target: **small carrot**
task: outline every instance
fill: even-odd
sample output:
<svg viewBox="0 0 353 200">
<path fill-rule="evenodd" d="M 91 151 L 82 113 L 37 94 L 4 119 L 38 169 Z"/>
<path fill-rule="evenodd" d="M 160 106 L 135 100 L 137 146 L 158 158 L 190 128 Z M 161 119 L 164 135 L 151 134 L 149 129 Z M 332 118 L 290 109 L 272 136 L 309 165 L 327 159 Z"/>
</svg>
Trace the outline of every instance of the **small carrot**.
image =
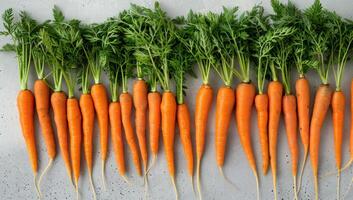
<svg viewBox="0 0 353 200">
<path fill-rule="evenodd" d="M 240 142 L 242 146 L 251 168 L 256 179 L 257 189 L 257 195 L 259 199 L 259 189 L 258 176 L 255 157 L 252 149 L 251 138 L 250 124 L 251 120 L 251 114 L 255 96 L 255 86 L 250 83 L 243 83 L 238 84 L 238 85 L 235 91 L 236 101 L 236 108 L 235 113 Z"/>
<path fill-rule="evenodd" d="M 311 118 L 310 131 L 310 137 L 309 150 L 313 172 L 314 178 L 314 182 L 316 198 L 314 199 L 318 199 L 318 182 L 319 148 L 320 144 L 321 128 L 322 126 L 331 101 L 331 96 L 332 92 L 329 86 L 330 85 L 320 85 L 316 93 L 312 116 Z"/>
<path fill-rule="evenodd" d="M 142 173 L 140 163 L 139 152 L 138 147 L 135 136 L 134 131 L 132 127 L 131 119 L 132 101 L 132 97 L 128 92 L 122 91 L 124 92 L 120 94 L 121 114 L 122 122 L 125 133 L 126 140 L 131 151 L 133 156 L 133 161 L 137 171 L 140 176 Z"/>
<path fill-rule="evenodd" d="M 283 85 L 278 81 L 271 81 L 268 86 L 269 106 L 269 123 L 268 127 L 269 137 L 269 147 L 270 159 L 273 181 L 273 183 L 275 199 L 277 199 L 277 159 L 277 145 L 278 129 L 281 112 L 282 106 L 282 101 Z"/>
<path fill-rule="evenodd" d="M 161 108 L 161 116 L 162 122 L 161 120 L 162 132 L 163 140 L 166 158 L 170 176 L 175 187 L 175 180 L 174 182 L 175 176 L 174 152 L 175 125 L 176 121 L 176 117 L 177 107 L 175 97 L 173 93 L 169 92 L 164 92 L 162 97 Z"/>
<path fill-rule="evenodd" d="M 96 194 L 92 179 L 93 159 L 92 161 L 93 155 L 93 143 L 94 123 L 95 113 L 93 100 L 91 95 L 89 91 L 89 67 L 85 66 L 84 66 L 82 72 L 83 70 L 81 77 L 81 83 L 82 93 L 80 97 L 79 103 L 81 112 L 82 112 L 82 122 L 83 142 L 84 156 L 85 158 L 88 170 L 89 180 L 90 184 L 93 194 L 94 199 L 96 199 Z"/>
<path fill-rule="evenodd" d="M 82 118 L 78 100 L 76 98 L 72 97 L 67 99 L 67 115 L 68 125 L 70 136 L 70 150 L 71 160 L 73 172 L 73 176 L 77 193 L 78 195 L 78 182 L 80 174 L 81 147 L 82 129 Z"/>
<path fill-rule="evenodd" d="M 268 99 L 268 95 L 263 93 L 264 94 L 260 94 L 256 95 L 255 100 L 255 106 L 257 111 L 258 125 L 260 142 L 262 157 L 263 162 L 262 166 L 262 170 L 264 175 L 267 174 L 269 164 L 269 160 L 268 133 L 267 125 L 268 127 L 268 104 L 269 100 Z"/>
<path fill-rule="evenodd" d="M 146 114 L 148 103 L 147 97 L 147 93 L 148 91 L 146 82 L 142 79 L 138 79 L 134 84 L 133 87 L 133 102 L 135 109 L 135 123 L 136 133 L 138 140 L 141 156 L 142 159 L 145 172 L 147 171 L 147 167 L 148 157 L 146 142 Z"/>
<path fill-rule="evenodd" d="M 216 107 L 216 121 L 215 138 L 216 156 L 217 164 L 220 169 L 223 167 L 227 140 L 228 131 L 230 122 L 234 107 L 235 101 L 235 95 L 234 91 L 231 87 L 223 86 L 218 90 L 217 96 Z"/>
<path fill-rule="evenodd" d="M 54 136 L 54 132 L 51 124 L 51 120 L 49 111 L 50 107 L 50 91 L 48 86 L 46 82 L 42 79 L 39 79 L 35 81 L 34 88 L 34 92 L 36 107 L 37 112 L 39 121 L 41 127 L 42 133 L 49 157 L 49 162 L 47 166 L 40 177 L 38 183 L 39 188 L 42 178 L 50 167 L 56 155 L 56 146 Z"/>
<path fill-rule="evenodd" d="M 310 131 L 309 133 L 310 127 L 310 87 L 309 82 L 303 75 L 298 79 L 297 80 L 295 86 L 296 90 L 296 94 L 297 102 L 299 133 L 300 132 L 301 141 L 304 147 L 304 159 L 299 176 L 299 181 L 298 191 L 300 190 L 302 177 L 308 155 L 309 147 L 309 141 Z"/>
<path fill-rule="evenodd" d="M 352 77 L 351 86 L 351 105 L 350 103 L 351 109 L 351 119 L 350 136 L 350 143 L 349 147 L 350 145 L 349 151 L 350 149 L 350 160 L 346 166 L 350 166 L 353 161 L 353 79 Z"/>
<path fill-rule="evenodd" d="M 298 199 L 297 194 L 296 183 L 297 171 L 299 155 L 297 139 L 297 113 L 296 100 L 295 96 L 290 94 L 291 93 L 287 93 L 283 98 L 283 110 L 286 130 L 288 143 L 291 156 L 292 164 L 293 185 L 294 189 L 294 195 L 295 199 Z"/>
<path fill-rule="evenodd" d="M 157 157 L 159 144 L 160 127 L 161 119 L 161 113 L 160 109 L 161 101 L 161 96 L 159 92 L 155 91 L 153 92 L 149 92 L 148 95 L 148 108 L 149 118 L 148 116 L 149 122 L 149 136 L 150 146 L 153 157 L 152 166 L 151 164 L 152 167 L 155 162 Z"/>
<path fill-rule="evenodd" d="M 95 110 L 97 114 L 98 121 L 100 129 L 100 145 L 101 149 L 102 171 L 102 175 L 103 185 L 105 188 L 105 177 L 104 173 L 105 169 L 105 162 L 107 158 L 108 144 L 108 134 L 109 118 L 108 113 L 109 115 L 108 104 L 108 97 L 104 85 L 100 83 L 95 83 L 91 88 L 91 94 L 93 99 Z"/>
</svg>

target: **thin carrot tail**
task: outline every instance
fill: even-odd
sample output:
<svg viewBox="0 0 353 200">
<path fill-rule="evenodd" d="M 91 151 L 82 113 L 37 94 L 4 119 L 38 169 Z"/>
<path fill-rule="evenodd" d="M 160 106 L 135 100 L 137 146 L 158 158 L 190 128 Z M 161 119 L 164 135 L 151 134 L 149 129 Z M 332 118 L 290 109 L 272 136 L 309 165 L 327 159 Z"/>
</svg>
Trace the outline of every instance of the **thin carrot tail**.
<svg viewBox="0 0 353 200">
<path fill-rule="evenodd" d="M 152 162 L 150 166 L 148 168 L 145 173 L 145 175 L 146 177 L 153 166 L 154 166 L 157 158 L 157 154 L 154 154 L 152 157 Z"/>
<path fill-rule="evenodd" d="M 337 174 L 337 182 L 336 195 L 336 199 L 339 200 L 340 198 L 340 176 L 341 172 L 340 169 L 338 169 Z"/>
<path fill-rule="evenodd" d="M 93 182 L 92 176 L 92 172 L 90 170 L 89 174 L 89 178 L 90 186 L 92 190 L 93 195 L 93 199 L 96 200 L 97 198 L 96 197 L 96 193 L 95 188 Z"/>
<path fill-rule="evenodd" d="M 238 189 L 237 186 L 224 175 L 223 169 L 220 165 L 219 167 L 219 170 L 221 175 L 227 183 L 229 183 L 233 188 L 237 190 Z"/>
<path fill-rule="evenodd" d="M 254 174 L 256 181 L 257 196 L 257 200 L 260 200 L 260 196 L 259 185 L 259 179 L 258 174 L 256 170 L 254 170 Z"/>
<path fill-rule="evenodd" d="M 48 164 L 40 176 L 38 182 L 38 188 L 40 196 L 41 196 L 41 189 L 40 187 L 42 179 L 47 172 L 50 168 L 52 166 L 53 160 L 54 159 L 50 159 Z"/>
<path fill-rule="evenodd" d="M 75 187 L 76 195 L 76 199 L 79 200 L 80 198 L 78 187 L 78 183 L 76 179 L 75 182 Z"/>
<path fill-rule="evenodd" d="M 37 195 L 39 198 L 40 200 L 41 198 L 41 194 L 37 184 L 37 173 L 35 173 L 34 176 L 34 183 Z"/>
<path fill-rule="evenodd" d="M 305 150 L 304 156 L 304 160 L 300 171 L 298 185 L 299 183 L 298 188 L 297 195 L 300 193 L 302 181 L 302 177 L 304 172 L 305 167 L 307 158 L 308 156 L 308 150 Z"/>
<path fill-rule="evenodd" d="M 175 199 L 178 200 L 178 192 L 177 187 L 175 182 L 175 178 L 173 174 L 171 177 L 171 178 L 173 186 L 175 191 L 175 196 L 176 194 Z"/>
<path fill-rule="evenodd" d="M 132 184 L 124 174 L 122 177 L 126 183 L 130 186 L 132 185 Z"/>
<path fill-rule="evenodd" d="M 194 179 L 192 175 L 191 177 L 191 181 L 192 189 L 194 196 L 196 196 L 196 193 L 194 187 Z"/>
<path fill-rule="evenodd" d="M 353 182 L 353 178 L 352 178 L 348 187 L 343 197 L 343 199 L 345 199 L 345 195 L 346 197 L 349 192 L 352 186 Z"/>
<path fill-rule="evenodd" d="M 197 167 L 196 171 L 197 179 L 197 187 L 199 200 L 202 200 L 201 186 L 200 181 L 200 160 L 198 157 L 197 162 Z"/>
<path fill-rule="evenodd" d="M 345 164 L 343 168 L 341 168 L 340 172 L 341 170 L 341 172 L 347 169 L 351 166 L 353 162 L 353 158 L 351 159 L 350 159 L 348 163 L 346 165 Z"/>
<path fill-rule="evenodd" d="M 277 200 L 277 179 L 276 172 L 275 174 L 272 170 L 273 176 L 272 174 L 273 182 L 273 188 L 274 196 L 274 200 Z"/>
<path fill-rule="evenodd" d="M 297 183 L 296 178 L 298 177 L 294 176 L 293 177 L 293 183 L 294 197 L 295 200 L 298 200 Z"/>
<path fill-rule="evenodd" d="M 145 190 L 144 188 L 145 192 L 145 199 L 147 199 L 148 193 L 148 188 L 149 190 L 148 183 L 148 179 L 146 166 L 144 166 L 145 170 L 144 178 L 144 182 Z"/>
<path fill-rule="evenodd" d="M 314 175 L 314 184 L 315 196 L 315 200 L 316 200 L 320 199 L 318 197 L 318 176 L 316 175 Z"/>
<path fill-rule="evenodd" d="M 105 177 L 105 162 L 106 161 L 102 160 L 102 171 L 101 169 L 102 182 L 104 191 L 108 190 L 107 189 Z"/>
</svg>

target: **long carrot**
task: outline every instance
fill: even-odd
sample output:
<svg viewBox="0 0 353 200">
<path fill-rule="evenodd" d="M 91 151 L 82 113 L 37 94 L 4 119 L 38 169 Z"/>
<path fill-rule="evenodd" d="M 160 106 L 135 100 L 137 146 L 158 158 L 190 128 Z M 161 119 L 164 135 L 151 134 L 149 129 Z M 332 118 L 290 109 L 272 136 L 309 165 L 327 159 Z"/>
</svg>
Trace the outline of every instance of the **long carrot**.
<svg viewBox="0 0 353 200">
<path fill-rule="evenodd" d="M 351 86 L 351 91 L 350 89 L 351 95 L 351 105 L 350 103 L 351 109 L 351 119 L 350 136 L 350 143 L 349 147 L 350 145 L 349 151 L 350 149 L 350 161 L 348 163 L 348 167 L 353 161 L 353 79 L 352 77 Z"/>
<path fill-rule="evenodd" d="M 224 164 L 224 160 L 227 140 L 228 131 L 230 122 L 234 107 L 235 101 L 235 94 L 233 89 L 229 87 L 225 86 L 222 86 L 218 91 L 217 95 L 216 108 L 216 122 L 215 137 L 216 159 L 218 167 L 219 167 L 221 171 Z"/>
<path fill-rule="evenodd" d="M 68 125 L 70 136 L 70 150 L 71 160 L 73 172 L 73 176 L 75 184 L 76 191 L 78 196 L 78 182 L 80 174 L 81 147 L 82 129 L 82 118 L 78 100 L 75 98 L 68 98 L 67 103 L 67 115 Z"/>
<path fill-rule="evenodd" d="M 290 94 L 286 94 L 283 98 L 283 109 L 285 124 L 286 131 L 289 148 L 291 156 L 292 164 L 293 185 L 294 189 L 294 195 L 295 199 L 298 199 L 297 194 L 296 183 L 299 154 L 298 150 L 297 133 L 297 129 L 298 123 L 297 121 L 296 100 L 295 96 Z"/>
<path fill-rule="evenodd" d="M 178 104 L 177 109 L 177 119 L 179 130 L 181 141 L 183 146 L 184 152 L 188 165 L 188 172 L 191 178 L 193 177 L 194 164 L 193 159 L 193 154 L 191 136 L 191 124 L 189 108 L 188 108 L 187 104 L 183 103 L 184 104 Z"/>
<path fill-rule="evenodd" d="M 132 97 L 128 92 L 124 92 L 120 94 L 121 113 L 122 121 L 122 122 L 125 133 L 126 140 L 131 151 L 133 156 L 133 161 L 137 171 L 140 176 L 142 173 L 140 163 L 139 152 L 138 147 L 135 136 L 134 131 L 132 127 L 131 120 L 132 101 Z"/>
<path fill-rule="evenodd" d="M 251 138 L 250 124 L 251 120 L 251 114 L 255 96 L 255 86 L 250 83 L 240 83 L 237 87 L 235 92 L 236 98 L 236 109 L 235 113 L 240 142 L 242 146 L 251 168 L 253 172 L 256 179 L 257 189 L 258 198 L 259 198 L 258 173 L 257 174 L 256 162 L 254 154 L 252 149 Z"/>
<path fill-rule="evenodd" d="M 310 88 L 309 81 L 303 76 L 298 79 L 297 80 L 295 85 L 297 102 L 299 132 L 300 132 L 301 141 L 304 147 L 304 159 L 300 172 L 299 177 L 299 181 L 298 191 L 300 190 L 302 177 L 308 155 L 309 148 L 310 124 Z"/>
<path fill-rule="evenodd" d="M 103 184 L 105 188 L 105 177 L 104 173 L 105 169 L 105 162 L 107 158 L 108 146 L 108 134 L 109 118 L 108 97 L 104 85 L 100 83 L 97 84 L 97 83 L 92 86 L 91 90 L 91 94 L 93 99 L 95 110 L 97 114 L 98 121 L 100 130 L 100 147 L 101 151 L 102 169 L 102 174 Z"/>
<path fill-rule="evenodd" d="M 208 115 L 212 103 L 213 89 L 208 85 L 202 84 L 200 88 L 197 93 L 196 99 L 195 120 L 195 135 L 196 145 L 197 173 L 197 182 L 199 194 L 201 195 L 200 182 L 200 170 L 201 160 L 203 155 L 206 137 L 206 134 Z"/>
<path fill-rule="evenodd" d="M 329 86 L 330 85 L 320 85 L 316 93 L 312 116 L 311 118 L 310 131 L 310 137 L 309 150 L 314 178 L 314 182 L 316 198 L 314 199 L 318 199 L 318 170 L 319 152 L 321 129 L 322 126 L 331 101 L 331 96 L 332 92 Z"/>
<path fill-rule="evenodd" d="M 92 94 L 84 92 L 80 97 L 80 102 L 79 100 L 80 108 L 80 109 L 82 113 L 82 124 L 83 140 L 83 144 L 84 154 L 88 170 L 88 172 L 91 188 L 93 192 L 94 198 L 96 200 L 96 196 L 92 178 L 93 160 L 92 161 L 93 155 L 93 142 L 94 120 L 95 114 L 93 100 L 91 95 Z"/>
<path fill-rule="evenodd" d="M 146 114 L 148 103 L 147 97 L 147 93 L 148 91 L 146 82 L 142 79 L 138 79 L 134 84 L 133 89 L 133 102 L 135 109 L 135 123 L 136 133 L 138 140 L 141 156 L 143 162 L 144 170 L 147 171 L 147 167 L 148 157 L 146 142 Z"/>
<path fill-rule="evenodd" d="M 159 144 L 160 127 L 161 121 L 161 113 L 160 109 L 161 101 L 161 96 L 159 92 L 155 91 L 156 92 L 149 92 L 148 95 L 148 108 L 149 118 L 148 116 L 149 122 L 149 138 L 150 146 L 153 157 L 152 165 L 151 166 L 155 163 L 157 157 Z"/>
<path fill-rule="evenodd" d="M 44 140 L 47 150 L 49 158 L 49 162 L 47 166 L 40 177 L 38 182 L 39 188 L 42 178 L 50 167 L 56 155 L 56 146 L 54 138 L 54 132 L 51 124 L 51 120 L 49 111 L 50 107 L 50 91 L 48 86 L 44 80 L 40 79 L 39 79 L 35 81 L 34 88 L 34 93 L 37 113 Z"/>
<path fill-rule="evenodd" d="M 124 147 L 123 138 L 122 134 L 123 134 L 122 130 L 121 113 L 121 107 L 119 102 L 115 101 L 116 102 L 111 102 L 109 106 L 109 115 L 111 127 L 111 131 L 113 148 L 115 156 L 116 163 L 118 167 L 118 170 L 121 176 L 126 180 L 126 171 L 125 162 Z"/>
<path fill-rule="evenodd" d="M 262 158 L 262 170 L 264 175 L 267 174 L 269 163 L 269 149 L 268 144 L 269 146 L 268 135 L 268 105 L 269 101 L 268 99 L 268 95 L 263 93 L 264 94 L 260 94 L 256 95 L 255 100 L 255 106 L 257 111 L 258 125 L 260 142 Z"/>
<path fill-rule="evenodd" d="M 169 92 L 164 92 L 162 98 L 161 107 L 162 133 L 165 152 L 168 168 L 173 184 L 176 190 L 175 181 L 175 174 L 174 153 L 174 147 L 175 129 L 176 117 L 177 107 L 175 97 L 173 93 Z"/>
<path fill-rule="evenodd" d="M 268 86 L 269 106 L 269 123 L 268 127 L 269 133 L 269 149 L 270 157 L 271 169 L 273 178 L 273 182 L 275 199 L 277 199 L 277 165 L 277 145 L 278 129 L 281 112 L 282 106 L 282 101 L 283 85 L 278 81 L 271 81 Z"/>
</svg>

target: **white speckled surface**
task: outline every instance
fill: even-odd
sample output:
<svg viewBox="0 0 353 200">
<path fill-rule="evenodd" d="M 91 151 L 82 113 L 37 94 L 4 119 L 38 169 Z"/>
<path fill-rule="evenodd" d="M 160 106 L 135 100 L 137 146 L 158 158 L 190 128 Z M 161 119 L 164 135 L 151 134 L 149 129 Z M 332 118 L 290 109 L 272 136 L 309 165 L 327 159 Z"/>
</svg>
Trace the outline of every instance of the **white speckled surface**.
<svg viewBox="0 0 353 200">
<path fill-rule="evenodd" d="M 8 200 L 13 199 L 37 199 L 33 185 L 33 178 L 18 121 L 18 116 L 16 106 L 16 97 L 19 86 L 17 64 L 14 54 L 0 53 L 0 199 Z M 214 142 L 214 114 L 215 110 L 213 106 L 210 114 L 206 148 L 202 165 L 202 186 L 204 199 L 256 199 L 255 180 L 249 167 L 240 145 L 233 118 L 228 139 L 227 154 L 224 170 L 229 179 L 236 183 L 237 189 L 226 183 L 219 173 L 215 163 Z M 143 5 L 152 5 L 151 1 L 143 0 L 132 1 L 114 0 L 49 0 L 0 0 L 0 13 L 11 6 L 17 11 L 24 9 L 37 19 L 42 20 L 49 18 L 54 4 L 58 5 L 67 17 L 75 17 L 87 22 L 98 22 L 116 14 L 121 10 L 128 7 L 130 2 Z M 93 175 L 98 199 L 143 199 L 143 180 L 136 175 L 128 149 L 126 148 L 127 155 L 128 176 L 134 186 L 127 185 L 117 173 L 116 166 L 112 151 L 110 152 L 106 170 L 108 186 L 107 191 L 103 191 L 100 175 L 100 156 L 98 142 L 98 134 L 95 135 L 96 142 L 94 154 L 95 158 Z M 43 199 L 75 199 L 74 189 L 69 182 L 60 152 L 42 184 Z M 261 1 L 253 0 L 240 0 L 236 1 L 226 0 L 181 0 L 177 1 L 169 0 L 161 0 L 161 6 L 173 16 L 185 14 L 190 8 L 196 11 L 204 11 L 208 10 L 219 11 L 222 5 L 229 6 L 238 5 L 242 9 L 247 9 Z M 290 171 L 290 157 L 282 119 L 280 129 L 278 147 L 278 194 L 281 199 L 292 199 L 292 179 Z M 163 153 L 162 143 L 157 163 L 151 171 L 149 179 L 149 199 L 174 199 L 174 194 L 168 173 Z M 335 169 L 333 152 L 331 112 L 329 112 L 322 131 L 320 161 L 320 174 L 322 175 Z M 180 199 L 195 199 L 186 169 L 186 164 L 178 135 L 175 142 L 175 150 L 177 173 L 177 181 Z M 320 179 L 320 198 L 330 200 L 335 199 L 336 177 L 332 176 Z M 335 10 L 346 17 L 352 17 L 353 3 L 349 0 L 332 1 L 326 0 L 322 3 L 329 8 Z M 314 199 L 311 168 L 308 162 L 304 176 L 302 191 L 300 195 L 301 199 Z M 260 187 L 261 199 L 273 199 L 271 172 L 266 176 L 260 176 Z M 87 171 L 83 162 L 79 186 L 82 199 L 93 199 L 88 183 Z M 189 80 L 189 90 L 186 99 L 193 114 L 195 102 L 195 92 L 198 88 L 201 80 Z M 48 161 L 42 138 L 37 128 L 37 140 L 40 160 L 39 164 L 41 173 Z M 260 154 L 256 123 L 256 114 L 254 109 L 252 125 L 253 143 L 257 158 L 257 165 L 261 166 Z M 344 163 L 349 159 L 348 147 L 349 129 L 349 109 L 347 105 L 343 153 L 344 151 Z M 344 90 L 348 95 L 350 82 L 353 72 L 351 61 L 348 65 L 342 84 Z M 341 194 L 343 196 L 353 174 L 351 169 L 343 173 Z M 318 85 L 319 80 L 315 73 L 310 72 L 309 76 L 313 92 Z M 215 90 L 222 84 L 216 75 L 211 75 L 211 82 Z M 310 5 L 312 1 L 296 0 L 297 4 L 302 8 Z M 269 0 L 262 2 L 269 12 Z M 29 85 L 32 87 L 34 72 L 31 73 Z M 353 191 L 351 191 L 345 199 L 353 199 Z M 5 44 L 8 40 L 1 38 L 0 45 Z M 333 76 L 331 80 L 333 85 Z"/>
</svg>

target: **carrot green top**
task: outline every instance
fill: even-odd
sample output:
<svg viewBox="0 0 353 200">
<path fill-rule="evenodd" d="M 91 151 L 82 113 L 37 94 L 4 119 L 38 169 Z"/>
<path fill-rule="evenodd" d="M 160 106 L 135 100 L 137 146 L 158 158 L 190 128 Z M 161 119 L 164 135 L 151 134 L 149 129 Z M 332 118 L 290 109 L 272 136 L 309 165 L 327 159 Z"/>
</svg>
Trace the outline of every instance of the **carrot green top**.
<svg viewBox="0 0 353 200">
<path fill-rule="evenodd" d="M 47 52 L 47 57 L 52 68 L 52 73 L 54 84 L 54 91 L 61 91 L 62 78 L 64 78 L 68 89 L 68 97 L 71 98 L 74 96 L 74 91 L 77 81 L 76 74 L 78 70 L 82 63 L 83 48 L 83 40 L 81 36 L 80 26 L 80 22 L 78 20 L 74 20 L 66 21 L 62 13 L 59 8 L 55 6 L 53 12 L 54 20 L 42 29 L 40 32 L 41 41 L 45 47 L 45 51 Z"/>
<path fill-rule="evenodd" d="M 15 51 L 17 56 L 19 72 L 20 86 L 21 90 L 25 90 L 28 89 L 27 85 L 29 72 L 31 63 L 33 48 L 32 33 L 37 27 L 36 22 L 29 17 L 27 13 L 22 11 L 20 14 L 20 20 L 15 22 L 13 11 L 12 9 L 7 9 L 4 13 L 2 17 L 4 22 L 5 31 L 1 32 L 0 31 L 0 35 L 11 36 L 12 40 L 13 40 L 13 44 L 9 44 L 5 45 L 2 49 L 4 51 Z"/>
</svg>

